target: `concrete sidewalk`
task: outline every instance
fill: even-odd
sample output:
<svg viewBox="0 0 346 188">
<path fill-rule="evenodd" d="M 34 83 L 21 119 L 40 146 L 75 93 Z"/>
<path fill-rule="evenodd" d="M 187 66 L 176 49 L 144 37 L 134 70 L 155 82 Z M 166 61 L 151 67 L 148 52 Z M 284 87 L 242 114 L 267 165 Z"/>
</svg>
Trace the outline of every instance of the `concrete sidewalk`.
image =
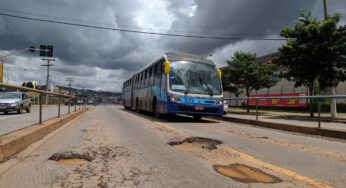
<svg viewBox="0 0 346 188">
<path fill-rule="evenodd" d="M 318 126 L 318 115 L 316 112 L 314 118 L 310 118 L 308 113 L 304 112 L 295 112 L 269 111 L 259 110 L 258 115 L 258 120 L 263 122 L 278 123 L 286 124 L 290 125 L 306 127 L 317 128 Z M 334 130 L 345 131 L 346 133 L 346 114 L 340 113 L 336 119 L 332 120 L 329 113 L 321 113 L 321 128 Z M 256 110 L 252 109 L 248 114 L 245 109 L 235 108 L 229 110 L 227 115 L 224 116 L 229 117 L 250 120 L 256 120 Z"/>
<path fill-rule="evenodd" d="M 259 111 L 258 116 L 258 120 L 256 120 L 256 111 L 254 110 L 247 114 L 245 110 L 240 111 L 236 109 L 231 109 L 233 110 L 229 110 L 228 114 L 221 117 L 210 117 L 213 118 L 236 123 L 247 124 L 274 129 L 292 132 L 307 134 L 340 139 L 346 139 L 346 121 L 340 118 L 334 121 L 324 116 L 326 118 L 321 118 L 321 127 L 318 127 L 317 118 L 310 118 L 306 113 L 302 112 L 303 113 L 277 112 Z"/>
</svg>

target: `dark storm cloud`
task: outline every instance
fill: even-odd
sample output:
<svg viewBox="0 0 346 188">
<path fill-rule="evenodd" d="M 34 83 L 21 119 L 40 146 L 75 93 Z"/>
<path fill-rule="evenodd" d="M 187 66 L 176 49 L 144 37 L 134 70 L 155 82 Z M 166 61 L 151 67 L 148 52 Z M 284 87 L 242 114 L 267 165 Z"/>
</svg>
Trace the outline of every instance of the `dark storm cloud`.
<svg viewBox="0 0 346 188">
<path fill-rule="evenodd" d="M 128 69 L 132 70 L 139 67 L 135 65 L 139 62 L 125 62 L 121 58 L 135 50 L 141 46 L 137 36 L 133 35 L 124 37 L 122 33 L 110 31 L 105 31 L 94 29 L 77 28 L 77 27 L 30 21 L 26 21 L 10 18 L 6 18 L 1 20 L 5 26 L 6 33 L 2 34 L 2 38 L 1 49 L 19 49 L 28 46 L 31 41 L 33 44 L 54 44 L 55 55 L 60 57 L 65 62 L 69 65 L 81 65 L 79 64 L 115 69 Z M 72 18 L 64 21 L 70 21 L 87 24 L 101 25 L 105 23 L 109 26 L 118 27 L 117 23 L 118 19 L 123 23 L 133 25 L 132 15 L 135 11 L 130 9 L 133 6 L 128 6 L 125 12 L 123 3 L 119 2 L 115 3 L 111 3 L 106 1 L 95 4 L 94 1 L 76 1 L 72 3 L 68 1 L 45 1 L 38 3 L 34 1 L 26 1 L 19 7 L 23 8 L 22 11 L 35 13 L 55 17 Z M 4 2 L 6 9 L 18 9 L 18 1 Z M 16 30 L 26 34 L 19 37 L 20 33 L 13 34 L 8 32 L 11 25 L 16 25 Z M 29 38 L 30 42 L 22 40 L 24 37 Z M 55 7 L 50 9 L 47 7 Z"/>
<path fill-rule="evenodd" d="M 2 0 L 0 4 L 0 11 L 9 10 L 16 10 L 21 12 L 7 12 L 38 18 L 43 18 L 85 24 L 110 27 L 182 34 L 229 36 L 228 34 L 235 34 L 246 37 L 264 37 L 268 35 L 275 37 L 283 26 L 291 26 L 298 17 L 301 9 L 312 10 L 315 16 L 322 17 L 322 1 L 310 0 L 239 0 L 235 1 L 221 0 L 216 1 L 206 0 L 174 0 L 170 1 L 154 0 L 105 0 L 101 1 L 85 0 L 48 0 L 44 1 L 32 0 L 21 1 L 17 0 Z M 59 60 L 55 68 L 56 82 L 64 83 L 66 75 L 75 76 L 77 82 L 86 87 L 111 88 L 119 91 L 122 81 L 145 65 L 156 59 L 165 52 L 179 52 L 192 53 L 206 56 L 213 54 L 212 58 L 220 66 L 236 50 L 241 50 L 255 52 L 263 54 L 275 51 L 281 42 L 239 40 L 235 41 L 227 40 L 196 39 L 190 38 L 168 37 L 110 31 L 23 20 L 0 16 L 0 50 L 16 50 L 25 48 L 31 45 L 48 44 L 53 44 L 55 53 Z M 345 2 L 330 0 L 330 12 L 338 11 L 345 15 Z M 23 79 L 34 75 L 27 73 L 18 75 L 14 79 Z M 16 59 L 18 64 L 27 64 L 24 59 Z M 33 56 L 21 55 L 29 61 Z M 21 14 L 26 11 L 34 15 Z M 40 76 L 44 80 L 44 73 Z M 345 24 L 345 18 L 341 21 Z"/>
<path fill-rule="evenodd" d="M 172 31 L 175 28 L 179 28 L 186 31 L 194 31 L 201 34 L 206 33 L 206 34 L 213 33 L 214 35 L 231 36 L 226 34 L 235 34 L 232 36 L 242 37 L 263 38 L 263 35 L 274 34 L 279 35 L 280 29 L 285 25 L 292 25 L 293 21 L 299 17 L 300 9 L 310 9 L 314 6 L 315 0 L 307 0 L 301 1 L 295 0 L 291 1 L 266 0 L 264 1 L 252 0 L 230 1 L 211 1 L 200 0 L 195 1 L 198 7 L 194 17 L 190 17 L 186 15 L 184 19 L 177 20 L 173 23 Z M 223 45 L 239 41 L 221 40 L 213 40 L 207 39 L 201 40 L 191 39 L 187 40 L 182 38 L 175 40 L 165 40 L 170 46 L 183 51 L 188 51 L 193 53 L 206 54 Z"/>
</svg>

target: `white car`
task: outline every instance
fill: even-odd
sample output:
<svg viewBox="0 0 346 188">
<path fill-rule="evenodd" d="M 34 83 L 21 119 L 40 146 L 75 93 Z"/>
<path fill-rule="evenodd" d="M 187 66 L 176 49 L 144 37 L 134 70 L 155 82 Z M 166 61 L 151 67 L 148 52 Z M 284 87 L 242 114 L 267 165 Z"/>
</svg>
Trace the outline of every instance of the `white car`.
<svg viewBox="0 0 346 188">
<path fill-rule="evenodd" d="M 229 106 L 228 108 L 228 103 L 225 99 L 223 103 L 224 105 L 224 115 L 226 115 L 228 111 Z"/>
<path fill-rule="evenodd" d="M 31 109 L 31 102 L 29 98 L 26 93 L 20 92 L 5 92 L 4 94 L 0 95 L 0 112 L 5 112 L 3 113 L 7 114 L 14 111 L 20 114 L 24 111 L 22 110 L 26 110 L 27 113 L 30 113 Z"/>
</svg>

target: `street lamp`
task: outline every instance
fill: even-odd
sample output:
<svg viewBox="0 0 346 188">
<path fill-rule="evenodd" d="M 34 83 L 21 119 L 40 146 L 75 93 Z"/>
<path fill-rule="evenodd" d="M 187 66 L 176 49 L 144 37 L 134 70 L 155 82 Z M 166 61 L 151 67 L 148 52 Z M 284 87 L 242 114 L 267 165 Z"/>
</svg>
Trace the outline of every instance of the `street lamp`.
<svg viewBox="0 0 346 188">
<path fill-rule="evenodd" d="M 0 72 L 0 83 L 4 82 L 3 81 L 3 69 L 4 59 L 7 57 L 21 53 L 27 51 L 33 52 L 38 51 L 43 51 L 40 49 L 36 48 L 32 46 L 31 47 L 23 49 L 23 50 L 16 51 L 12 53 L 8 54 L 4 56 L 0 56 L 0 60 L 1 64 L 0 67 L 1 65 Z M 47 51 L 49 50 L 44 50 Z"/>
<path fill-rule="evenodd" d="M 336 100 L 337 99 L 333 98 L 331 99 L 330 108 L 331 114 L 331 118 L 336 118 L 337 116 Z M 323 0 L 324 17 L 325 21 L 328 17 L 327 2 L 327 0 Z M 332 95 L 336 95 L 336 87 L 332 86 L 334 87 L 331 87 L 331 91 Z"/>
</svg>

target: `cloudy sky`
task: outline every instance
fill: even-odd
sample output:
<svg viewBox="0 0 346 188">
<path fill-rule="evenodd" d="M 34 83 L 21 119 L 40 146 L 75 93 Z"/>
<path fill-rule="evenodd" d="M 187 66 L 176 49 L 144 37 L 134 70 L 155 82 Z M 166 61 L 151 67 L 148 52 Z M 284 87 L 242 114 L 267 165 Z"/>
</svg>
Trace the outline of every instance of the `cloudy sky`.
<svg viewBox="0 0 346 188">
<path fill-rule="evenodd" d="M 225 61 L 230 59 L 233 53 L 239 50 L 257 53 L 258 57 L 276 51 L 283 41 L 260 41 L 251 39 L 258 38 L 278 38 L 280 30 L 283 26 L 292 26 L 299 16 L 301 9 L 312 11 L 313 16 L 323 19 L 323 0 L 165 0 L 42 0 L 0 0 L 0 13 L 26 17 L 44 19 L 103 27 L 185 35 L 196 35 L 226 37 L 240 37 L 240 40 L 190 38 L 140 34 L 80 27 L 27 20 L 15 18 L 0 16 L 0 56 L 6 55 L 25 48 L 42 44 L 50 44 L 54 46 L 54 55 L 56 60 L 51 68 L 51 83 L 61 85 L 67 85 L 66 78 L 70 77 L 74 79 L 73 87 L 85 88 L 117 92 L 121 91 L 122 82 L 142 67 L 158 58 L 165 52 L 181 52 L 201 55 L 213 60 L 219 66 L 226 65 Z M 46 69 L 40 65 L 44 63 L 37 53 L 26 52 L 6 58 L 4 67 L 5 81 L 12 83 L 19 83 L 25 80 L 37 80 L 45 83 Z M 328 12 L 333 13 L 338 12 L 342 14 L 341 24 L 346 24 L 346 0 L 328 0 Z"/>
</svg>

